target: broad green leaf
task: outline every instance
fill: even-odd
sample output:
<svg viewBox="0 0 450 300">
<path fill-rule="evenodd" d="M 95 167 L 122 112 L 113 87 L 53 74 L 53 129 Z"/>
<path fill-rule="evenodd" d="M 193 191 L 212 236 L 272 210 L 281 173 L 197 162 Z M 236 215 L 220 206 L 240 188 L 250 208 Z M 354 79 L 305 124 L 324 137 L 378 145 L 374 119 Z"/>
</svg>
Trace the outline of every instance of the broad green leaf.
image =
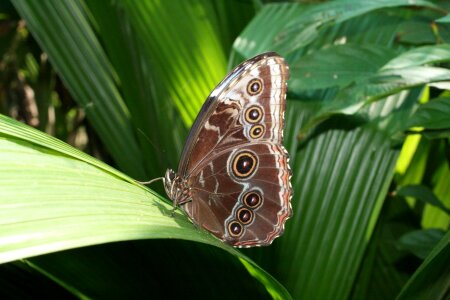
<svg viewBox="0 0 450 300">
<path fill-rule="evenodd" d="M 230 61 L 235 63 L 244 57 L 249 58 L 263 52 L 274 51 L 273 44 L 277 36 L 286 25 L 286 20 L 291 20 L 304 13 L 308 6 L 297 3 L 280 3 L 276 4 L 266 4 L 251 21 L 245 29 L 234 42 L 233 49 L 237 52 L 238 57 Z M 266 30 L 260 30 L 263 25 Z M 280 52 L 280 54 L 285 55 L 285 52 Z"/>
<path fill-rule="evenodd" d="M 232 62 L 236 63 L 243 57 L 251 57 L 259 53 L 266 51 L 272 51 L 276 50 L 288 58 L 288 61 L 294 61 L 304 54 L 333 45 L 350 43 L 371 46 L 369 45 L 391 46 L 397 37 L 398 28 L 404 19 L 387 11 L 375 11 L 371 13 L 347 20 L 341 23 L 335 24 L 331 27 L 326 27 L 316 39 L 307 47 L 296 50 L 292 55 L 285 51 L 280 51 L 274 47 L 274 43 L 277 42 L 286 25 L 286 20 L 291 20 L 300 16 L 307 16 L 312 6 L 299 3 L 279 3 L 265 5 L 251 21 L 235 42 L 233 46 L 238 58 L 233 57 Z M 289 40 L 286 40 L 286 48 L 292 46 Z M 266 28 L 266 30 L 261 30 L 261 28 Z"/>
<path fill-rule="evenodd" d="M 450 70 L 443 68 L 419 66 L 415 67 L 409 67 L 398 69 L 381 70 L 372 76 L 356 83 L 355 87 L 350 87 L 346 89 L 342 89 L 336 97 L 335 101 L 323 108 L 321 114 L 330 113 L 336 113 L 353 114 L 366 104 L 376 101 L 392 94 L 397 93 L 403 90 L 409 89 L 434 82 L 445 81 L 450 80 Z M 366 101 L 361 101 L 362 98 Z"/>
<path fill-rule="evenodd" d="M 417 126 L 420 127 L 424 127 L 428 129 L 446 129 L 450 128 L 450 98 L 437 98 L 419 106 L 417 110 L 408 121 L 408 126 L 411 127 Z"/>
<path fill-rule="evenodd" d="M 418 0 L 413 2 L 406 0 L 397 0 L 393 1 L 387 0 L 372 0 L 363 2 L 355 0 L 348 1 L 337 1 L 327 2 L 313 7 L 306 12 L 289 21 L 278 36 L 274 47 L 279 51 L 287 53 L 306 46 L 315 40 L 324 29 L 332 25 L 337 24 L 378 9 L 390 7 L 407 6 L 422 6 L 430 8 L 437 8 L 432 2 Z"/>
<path fill-rule="evenodd" d="M 72 248 L 118 241 L 142 239 L 173 238 L 201 242 L 216 246 L 245 261 L 255 278 L 260 279 L 274 296 L 282 299 L 290 297 L 284 288 L 273 278 L 241 253 L 194 226 L 179 209 L 172 217 L 172 205 L 150 190 L 138 184 L 125 175 L 54 138 L 6 117 L 0 115 L 0 195 L 0 263 L 2 263 Z"/>
<path fill-rule="evenodd" d="M 408 250 L 419 258 L 424 259 L 428 256 L 431 251 L 444 236 L 445 232 L 441 230 L 433 229 L 427 229 L 425 230 L 418 230 L 406 233 L 399 239 L 398 244 L 401 249 Z"/>
<path fill-rule="evenodd" d="M 436 22 L 443 23 L 450 23 L 450 14 L 447 14 L 447 15 L 443 17 L 436 20 Z"/>
<path fill-rule="evenodd" d="M 435 247 L 402 290 L 400 294 L 396 299 L 398 300 L 407 299 L 447 299 L 450 288 L 450 230 L 445 235 Z"/>
<path fill-rule="evenodd" d="M 414 66 L 418 66 L 428 64 L 432 64 L 442 62 L 446 62 L 450 61 L 450 45 L 446 44 L 441 45 L 425 46 L 406 51 L 388 62 L 382 69 L 396 69 L 409 67 Z"/>
<path fill-rule="evenodd" d="M 387 94 L 391 94 L 402 90 L 429 83 L 450 80 L 450 71 L 444 68 L 420 66 L 415 67 L 413 66 L 399 69 L 394 69 L 382 70 L 373 77 L 364 82 L 360 83 L 361 87 L 366 83 L 366 87 L 363 89 L 365 95 L 371 99 L 375 99 L 383 96 Z"/>
<path fill-rule="evenodd" d="M 397 41 L 403 44 L 410 45 L 421 45 L 432 44 L 436 41 L 436 37 L 430 25 L 432 21 L 425 18 L 421 16 L 414 19 L 403 22 L 399 25 L 397 36 Z"/>
<path fill-rule="evenodd" d="M 292 78 L 289 86 L 290 90 L 294 92 L 299 90 L 328 88 L 337 86 L 342 87 L 371 76 L 377 72 L 385 63 L 395 56 L 395 51 L 387 47 L 371 46 L 362 46 L 350 44 L 332 46 L 305 56 L 291 63 L 290 67 Z"/>
<path fill-rule="evenodd" d="M 2 116 L 0 120 L 1 146 L 0 157 L 1 207 L 0 211 L 1 233 L 0 262 L 4 262 L 75 247 L 128 239 L 156 238 L 165 236 L 182 237 L 194 237 L 196 231 L 185 217 L 178 213 L 174 219 L 170 217 L 171 205 L 150 191 L 134 183 L 127 177 L 67 145 L 30 128 Z"/>
</svg>

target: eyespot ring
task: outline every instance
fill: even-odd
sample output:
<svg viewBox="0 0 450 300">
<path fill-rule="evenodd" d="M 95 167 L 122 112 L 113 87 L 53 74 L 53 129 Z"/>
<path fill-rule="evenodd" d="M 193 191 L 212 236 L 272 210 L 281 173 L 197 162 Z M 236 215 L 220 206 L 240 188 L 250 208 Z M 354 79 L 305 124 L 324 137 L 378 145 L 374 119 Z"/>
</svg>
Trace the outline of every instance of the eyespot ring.
<svg viewBox="0 0 450 300">
<path fill-rule="evenodd" d="M 262 137 L 265 132 L 265 129 L 263 125 L 257 124 L 259 125 L 256 125 L 252 126 L 249 132 L 251 138 L 256 139 Z"/>
<path fill-rule="evenodd" d="M 245 207 L 242 207 L 238 209 L 236 213 L 236 217 L 241 224 L 247 225 L 253 222 L 254 218 L 254 213 L 249 209 Z"/>
<path fill-rule="evenodd" d="M 243 226 L 238 222 L 237 221 L 233 221 L 228 224 L 228 230 L 229 234 L 233 237 L 237 237 L 241 236 L 244 230 Z"/>
<path fill-rule="evenodd" d="M 258 191 L 254 191 L 254 190 L 246 193 L 243 197 L 243 203 L 248 207 L 252 209 L 255 209 L 261 206 L 262 205 L 262 201 L 263 199 L 261 195 Z"/>
<path fill-rule="evenodd" d="M 260 122 L 263 116 L 263 110 L 260 106 L 256 105 L 251 105 L 253 106 L 248 107 L 245 112 L 245 119 L 247 122 L 252 124 Z"/>
<path fill-rule="evenodd" d="M 257 78 L 250 80 L 247 86 L 247 93 L 252 96 L 253 96 L 257 95 L 261 93 L 263 89 L 263 83 L 261 79 Z"/>
<path fill-rule="evenodd" d="M 233 175 L 240 179 L 244 179 L 250 177 L 255 171 L 258 164 L 258 160 L 256 155 L 252 152 L 248 151 L 243 151 L 234 155 L 232 162 L 232 171 Z"/>
</svg>

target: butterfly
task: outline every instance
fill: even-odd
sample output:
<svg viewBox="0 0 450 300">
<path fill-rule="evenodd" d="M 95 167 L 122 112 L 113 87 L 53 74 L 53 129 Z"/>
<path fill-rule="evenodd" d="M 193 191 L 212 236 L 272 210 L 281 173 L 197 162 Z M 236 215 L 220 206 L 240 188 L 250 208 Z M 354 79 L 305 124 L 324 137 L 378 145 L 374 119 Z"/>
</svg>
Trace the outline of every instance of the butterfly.
<svg viewBox="0 0 450 300">
<path fill-rule="evenodd" d="M 210 94 L 200 111 L 190 131 L 176 172 L 168 168 L 163 180 L 166 193 L 175 205 L 184 210 L 194 224 L 205 229 L 223 241 L 235 247 L 246 247 L 270 245 L 274 239 L 283 233 L 285 222 L 292 214 L 290 201 L 293 193 L 290 181 L 291 177 L 288 154 L 282 144 L 283 138 L 285 102 L 289 69 L 283 58 L 274 52 L 267 52 L 244 61 L 225 77 Z"/>
</svg>

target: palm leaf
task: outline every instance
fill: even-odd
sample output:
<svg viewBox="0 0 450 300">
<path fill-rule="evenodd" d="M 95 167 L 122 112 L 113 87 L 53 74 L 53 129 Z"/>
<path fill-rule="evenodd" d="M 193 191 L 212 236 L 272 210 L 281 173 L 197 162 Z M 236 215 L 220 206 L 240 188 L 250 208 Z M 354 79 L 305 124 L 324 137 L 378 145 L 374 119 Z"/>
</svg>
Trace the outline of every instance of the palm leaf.
<svg viewBox="0 0 450 300">
<path fill-rule="evenodd" d="M 73 148 L 55 139 L 1 115 L 0 122 L 0 185 L 3 187 L 0 192 L 0 217 L 2 229 L 0 233 L 0 263 L 6 262 L 82 246 L 93 245 L 116 241 L 139 239 L 174 238 L 203 242 L 219 247 L 245 262 L 246 268 L 269 289 L 274 297 L 289 298 L 289 294 L 276 280 L 239 252 L 193 226 L 184 214 L 178 212 L 172 217 L 172 206 L 151 191 L 141 186 L 125 175 Z"/>
</svg>

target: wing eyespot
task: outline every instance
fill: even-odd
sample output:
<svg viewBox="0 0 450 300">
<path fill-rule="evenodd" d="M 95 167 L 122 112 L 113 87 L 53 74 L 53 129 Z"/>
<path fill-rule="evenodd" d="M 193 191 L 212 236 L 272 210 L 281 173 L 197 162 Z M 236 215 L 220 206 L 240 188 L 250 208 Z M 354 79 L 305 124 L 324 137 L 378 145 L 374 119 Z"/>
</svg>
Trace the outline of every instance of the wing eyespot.
<svg viewBox="0 0 450 300">
<path fill-rule="evenodd" d="M 262 197 L 260 193 L 256 191 L 248 191 L 243 197 L 243 201 L 246 206 L 252 209 L 254 209 L 259 208 L 262 204 Z"/>
<path fill-rule="evenodd" d="M 248 84 L 247 85 L 247 93 L 251 96 L 255 96 L 261 93 L 263 89 L 263 83 L 261 79 L 257 78 L 250 80 Z"/>
<path fill-rule="evenodd" d="M 233 221 L 228 224 L 228 231 L 232 237 L 238 237 L 242 235 L 244 230 L 243 226 L 238 222 L 237 221 Z"/>
<path fill-rule="evenodd" d="M 265 129 L 263 125 L 256 125 L 252 127 L 249 132 L 251 138 L 256 139 L 262 137 L 265 132 Z"/>
<path fill-rule="evenodd" d="M 256 154 L 249 151 L 242 151 L 237 153 L 232 160 L 232 172 L 235 177 L 242 179 L 249 178 L 255 171 L 258 164 L 258 160 Z"/>
<path fill-rule="evenodd" d="M 243 207 L 241 207 L 241 208 L 237 210 L 236 217 L 238 221 L 244 225 L 247 225 L 253 222 L 254 218 L 254 214 L 250 209 Z"/>
<path fill-rule="evenodd" d="M 245 112 L 245 119 L 248 123 L 253 124 L 260 122 L 263 116 L 263 110 L 260 106 L 256 105 L 251 105 L 253 106 L 248 107 Z"/>
</svg>

